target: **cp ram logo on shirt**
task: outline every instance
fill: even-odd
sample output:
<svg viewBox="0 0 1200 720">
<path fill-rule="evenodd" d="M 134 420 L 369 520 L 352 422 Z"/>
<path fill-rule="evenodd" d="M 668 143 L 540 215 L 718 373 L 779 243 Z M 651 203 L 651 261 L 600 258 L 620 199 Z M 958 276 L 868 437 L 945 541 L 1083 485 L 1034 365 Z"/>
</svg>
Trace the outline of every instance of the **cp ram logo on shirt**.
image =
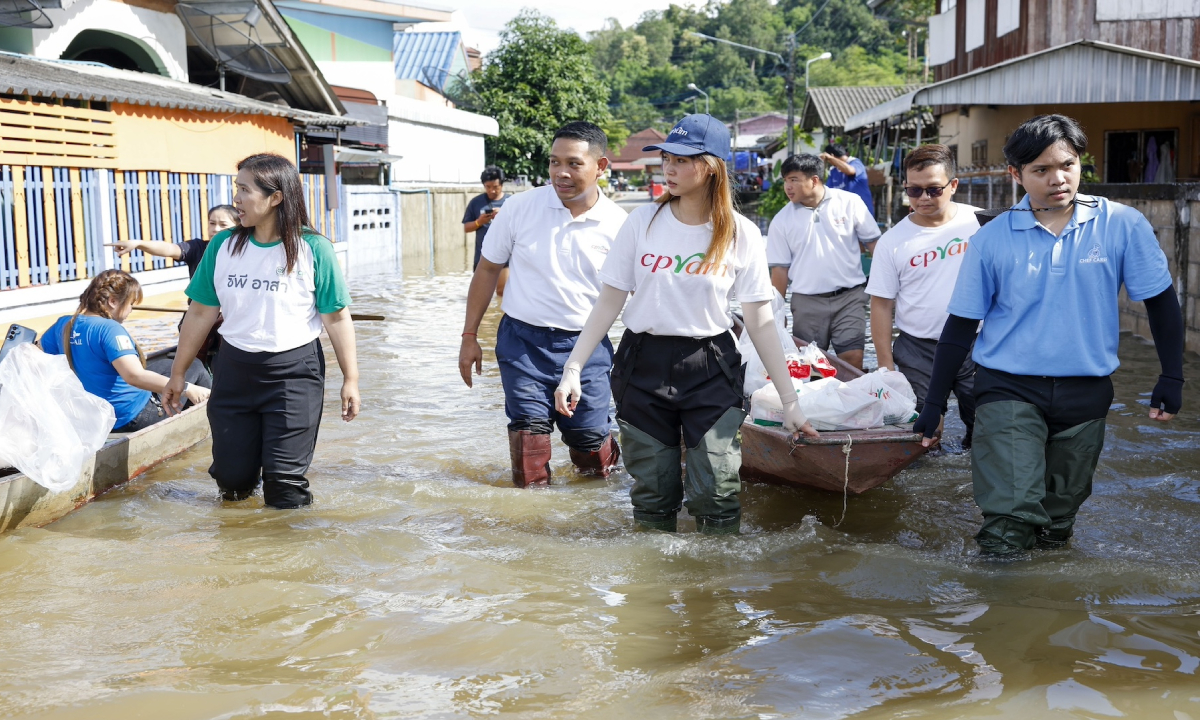
<svg viewBox="0 0 1200 720">
<path fill-rule="evenodd" d="M 685 258 L 679 255 L 671 256 L 665 256 L 648 253 L 643 255 L 640 261 L 642 266 L 651 268 L 650 272 L 668 271 L 676 274 L 699 275 L 728 276 L 728 264 L 705 262 L 705 253 L 696 253 Z"/>
<path fill-rule="evenodd" d="M 909 265 L 912 267 L 927 267 L 934 262 L 961 254 L 965 252 L 969 244 L 967 241 L 960 238 L 954 238 L 945 245 L 914 256 L 910 258 Z"/>
</svg>

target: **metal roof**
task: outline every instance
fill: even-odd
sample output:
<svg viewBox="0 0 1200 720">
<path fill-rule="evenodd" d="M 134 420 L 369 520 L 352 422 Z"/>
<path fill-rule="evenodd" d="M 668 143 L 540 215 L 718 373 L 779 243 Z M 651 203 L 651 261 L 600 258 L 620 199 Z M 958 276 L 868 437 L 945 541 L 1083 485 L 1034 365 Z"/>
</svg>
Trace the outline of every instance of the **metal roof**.
<svg viewBox="0 0 1200 720">
<path fill-rule="evenodd" d="M 829 128 L 844 128 L 850 117 L 895 98 L 917 90 L 923 86 L 918 84 L 893 86 L 860 86 L 850 87 L 836 86 L 810 87 L 801 114 L 800 127 L 807 130 L 818 127 Z"/>
<path fill-rule="evenodd" d="M 393 38 L 393 58 L 396 80 L 415 80 L 432 86 L 437 90 L 443 90 L 454 61 L 455 53 L 461 52 L 461 37 L 459 32 L 396 32 Z M 429 68 L 432 72 L 426 73 L 424 68 Z"/>
<path fill-rule="evenodd" d="M 0 53 L 0 93 L 64 99 L 75 99 L 216 112 L 286 117 L 297 123 L 316 126 L 342 126 L 361 125 L 362 121 L 347 117 L 312 112 L 256 100 L 240 95 L 147 73 L 116 69 L 96 64 L 41 59 L 13 53 Z"/>
<path fill-rule="evenodd" d="M 988 104 L 1007 105 L 1156 102 L 1200 101 L 1200 62 L 1091 40 L 1081 40 L 1017 58 L 921 88 L 860 112 L 849 119 L 845 127 L 849 130 L 873 124 L 908 111 L 915 106 Z"/>
</svg>

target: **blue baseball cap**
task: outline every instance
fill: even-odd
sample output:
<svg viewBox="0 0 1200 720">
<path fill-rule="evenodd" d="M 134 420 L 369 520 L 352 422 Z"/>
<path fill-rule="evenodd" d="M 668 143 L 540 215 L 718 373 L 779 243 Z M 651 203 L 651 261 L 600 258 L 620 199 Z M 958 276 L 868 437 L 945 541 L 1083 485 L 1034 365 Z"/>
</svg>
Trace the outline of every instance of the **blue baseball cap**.
<svg viewBox="0 0 1200 720">
<path fill-rule="evenodd" d="M 723 160 L 728 157 L 731 149 L 731 140 L 729 131 L 724 123 L 707 114 L 692 114 L 684 117 L 671 130 L 664 141 L 654 145 L 644 147 L 643 151 L 658 150 L 681 156 L 694 156 L 702 154 L 711 154 Z"/>
</svg>

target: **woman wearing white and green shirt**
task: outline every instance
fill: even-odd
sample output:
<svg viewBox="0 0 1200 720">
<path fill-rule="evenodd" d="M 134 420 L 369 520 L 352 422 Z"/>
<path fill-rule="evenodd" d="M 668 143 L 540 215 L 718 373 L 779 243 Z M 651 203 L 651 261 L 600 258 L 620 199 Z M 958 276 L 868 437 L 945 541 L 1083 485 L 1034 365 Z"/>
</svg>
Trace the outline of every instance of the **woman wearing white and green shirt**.
<svg viewBox="0 0 1200 720">
<path fill-rule="evenodd" d="M 214 381 L 208 411 L 213 437 L 213 462 L 209 470 L 227 501 L 249 498 L 261 479 L 265 504 L 278 508 L 296 508 L 313 502 L 306 475 L 315 448 L 324 394 L 325 360 L 318 337 L 323 326 L 330 338 L 343 376 L 341 399 L 343 421 L 352 421 L 359 411 L 358 373 L 354 332 L 349 311 L 350 299 L 330 241 L 311 229 L 299 175 L 293 163 L 278 155 L 258 153 L 239 162 L 234 200 L 241 226 L 214 236 L 186 292 L 192 303 L 184 319 L 171 379 L 164 393 L 164 404 L 177 411 L 188 365 L 220 313 L 225 317 L 220 329 L 223 345 L 214 367 Z"/>
</svg>

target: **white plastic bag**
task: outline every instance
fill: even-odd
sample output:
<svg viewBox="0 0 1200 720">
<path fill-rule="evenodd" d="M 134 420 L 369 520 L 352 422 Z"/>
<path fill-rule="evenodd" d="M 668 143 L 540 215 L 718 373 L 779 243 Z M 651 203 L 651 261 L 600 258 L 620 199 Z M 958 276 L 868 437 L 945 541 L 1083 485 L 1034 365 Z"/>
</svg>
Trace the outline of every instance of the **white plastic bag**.
<svg viewBox="0 0 1200 720">
<path fill-rule="evenodd" d="M 0 365 L 0 462 L 7 462 L 50 491 L 61 492 L 75 485 L 85 464 L 103 445 L 116 420 L 114 410 L 108 402 L 87 392 L 68 365 L 64 355 L 48 355 L 32 344 L 22 344 L 11 351 Z"/>
<path fill-rule="evenodd" d="M 826 378 L 810 382 L 798 389 L 800 409 L 818 431 L 834 430 L 863 429 L 883 426 L 883 405 L 872 395 L 834 378 Z"/>
<path fill-rule="evenodd" d="M 876 397 L 883 405 L 883 424 L 905 424 L 915 420 L 915 395 L 909 383 L 902 373 L 891 371 L 886 368 L 881 368 L 846 383 Z"/>
<path fill-rule="evenodd" d="M 748 333 L 743 331 L 739 339 L 738 349 L 743 361 L 747 365 L 744 383 L 744 395 L 752 397 L 756 391 L 770 384 L 768 373 Z M 789 362 L 789 369 L 799 360 L 799 353 L 790 333 L 785 326 L 785 301 L 776 289 L 772 302 L 772 311 L 785 360 Z"/>
</svg>

